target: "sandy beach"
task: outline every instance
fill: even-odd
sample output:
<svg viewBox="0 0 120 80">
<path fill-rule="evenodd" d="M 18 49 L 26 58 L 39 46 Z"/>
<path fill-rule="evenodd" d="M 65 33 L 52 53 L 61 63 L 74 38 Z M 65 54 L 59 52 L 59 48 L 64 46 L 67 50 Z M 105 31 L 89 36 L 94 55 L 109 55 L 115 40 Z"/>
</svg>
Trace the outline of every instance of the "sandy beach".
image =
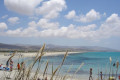
<svg viewBox="0 0 120 80">
<path fill-rule="evenodd" d="M 18 54 L 17 52 L 15 56 L 17 57 L 21 55 L 24 57 L 35 57 L 37 52 L 24 53 L 22 53 L 18 52 Z M 67 52 L 43 52 L 46 53 L 42 56 L 54 56 L 63 55 Z M 9 58 L 7 57 L 11 54 L 9 53 L 0 53 L 0 58 Z M 68 52 L 68 55 L 71 54 L 83 53 L 85 52 Z"/>
<path fill-rule="evenodd" d="M 20 52 L 16 53 L 16 55 L 12 58 L 15 59 L 16 59 L 20 57 L 21 56 L 25 58 L 28 57 L 35 57 L 37 52 L 35 53 L 36 52 L 30 53 L 18 53 Z M 8 53 L 0 52 L 0 63 L 1 65 L 3 61 L 4 62 L 10 57 L 10 53 Z M 63 55 L 67 52 L 44 52 L 46 53 L 42 56 L 54 56 Z M 68 52 L 68 55 L 71 54 L 83 53 L 85 52 Z"/>
<path fill-rule="evenodd" d="M 44 56 L 54 56 L 63 55 L 67 52 L 45 52 Z M 37 54 L 35 53 L 19 53 L 22 55 L 26 57 L 33 57 Z M 71 54 L 83 53 L 85 52 L 68 52 L 68 55 Z"/>
<path fill-rule="evenodd" d="M 0 71 L 0 80 L 4 80 L 4 77 L 6 74 L 6 77 L 10 78 L 14 78 L 16 73 L 18 72 L 15 70 L 11 72 L 4 71 Z M 88 80 L 89 77 L 86 75 L 79 76 L 79 77 L 78 79 L 75 75 L 72 79 L 72 75 L 68 75 L 65 80 L 81 80 L 79 79 L 84 80 Z M 43 72 L 42 74 L 39 73 L 38 75 L 40 79 L 43 79 L 43 74 L 42 76 Z M 50 74 L 47 74 L 47 79 L 50 80 L 51 76 Z M 31 73 L 31 77 L 33 77 L 35 74 L 36 73 Z M 61 79 L 61 77 L 58 77 L 58 79 Z M 53 77 L 55 78 L 57 76 Z M 8 79 L 11 80 L 13 79 Z M 54 80 L 56 79 L 52 79 Z M 11 75 L 11 73 L 12 73 L 12 74 Z M 94 77 L 93 78 L 94 80 Z M 3 75 L 4 75 L 4 76 L 3 76 Z"/>
</svg>

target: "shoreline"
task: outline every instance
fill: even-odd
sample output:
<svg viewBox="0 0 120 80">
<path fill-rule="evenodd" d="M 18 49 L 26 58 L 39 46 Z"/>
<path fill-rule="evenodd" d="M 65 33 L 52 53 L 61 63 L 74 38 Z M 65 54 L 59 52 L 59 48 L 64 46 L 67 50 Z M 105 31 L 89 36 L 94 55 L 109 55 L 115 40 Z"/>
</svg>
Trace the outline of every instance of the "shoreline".
<svg viewBox="0 0 120 80">
<path fill-rule="evenodd" d="M 46 53 L 42 56 L 56 56 L 63 55 L 67 52 L 44 52 Z M 23 56 L 28 57 L 35 57 L 36 55 L 36 53 L 21 53 Z M 83 52 L 68 52 L 68 56 L 70 54 L 74 54 L 85 53 Z"/>
<path fill-rule="evenodd" d="M 67 52 L 43 52 L 46 53 L 42 56 L 56 56 L 63 55 Z M 18 52 L 15 56 L 23 55 L 21 56 L 26 57 L 35 57 L 37 53 L 38 52 L 26 53 L 22 53 Z M 9 56 L 10 53 L 0 53 L 0 56 L 2 56 L 3 59 L 4 56 L 4 58 L 8 56 Z M 85 53 L 85 51 L 80 51 L 82 52 L 68 52 L 68 56 L 70 54 L 74 54 Z M 1 58 L 1 57 L 0 57 L 0 58 Z"/>
<path fill-rule="evenodd" d="M 23 58 L 34 57 L 35 57 L 37 53 L 33 52 L 35 53 L 19 53 L 19 52 L 12 58 L 15 59 L 16 59 L 20 57 L 21 55 Z M 10 53 L 0 53 L 0 64 L 2 64 L 7 61 L 10 56 L 11 56 Z M 63 55 L 67 52 L 44 52 L 46 53 L 42 56 L 56 56 Z M 86 52 L 84 51 L 85 52 L 82 51 L 80 52 L 68 52 L 68 56 L 70 54 L 80 54 Z M 5 65 L 5 64 L 4 63 L 4 65 Z"/>
</svg>

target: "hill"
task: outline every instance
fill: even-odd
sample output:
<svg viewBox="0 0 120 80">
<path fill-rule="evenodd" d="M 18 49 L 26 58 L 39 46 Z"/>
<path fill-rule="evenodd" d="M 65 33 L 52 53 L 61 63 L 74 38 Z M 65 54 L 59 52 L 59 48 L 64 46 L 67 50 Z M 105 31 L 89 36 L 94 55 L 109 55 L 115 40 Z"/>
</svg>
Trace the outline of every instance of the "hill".
<svg viewBox="0 0 120 80">
<path fill-rule="evenodd" d="M 59 52 L 68 50 L 71 51 L 75 52 L 79 51 L 83 51 L 96 52 L 115 52 L 119 50 L 116 50 L 108 48 L 96 46 L 62 46 L 50 44 L 47 44 L 45 50 L 48 51 L 58 51 L 56 52 L 60 51 Z M 30 45 L 16 44 L 17 45 L 13 44 L 8 44 L 0 43 L 0 51 L 9 51 L 13 50 L 24 51 L 38 51 L 41 47 L 43 45 Z"/>
</svg>

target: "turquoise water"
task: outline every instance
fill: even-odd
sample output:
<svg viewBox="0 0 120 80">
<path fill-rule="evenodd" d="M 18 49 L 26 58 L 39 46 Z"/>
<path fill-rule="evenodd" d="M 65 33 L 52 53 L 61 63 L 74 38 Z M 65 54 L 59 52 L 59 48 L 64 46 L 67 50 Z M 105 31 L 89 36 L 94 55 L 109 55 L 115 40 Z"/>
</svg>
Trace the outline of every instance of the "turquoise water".
<svg viewBox="0 0 120 80">
<path fill-rule="evenodd" d="M 120 52 L 88 52 L 84 53 L 70 54 L 69 54 L 66 59 L 63 66 L 62 67 L 61 72 L 59 72 L 63 74 L 66 73 L 70 66 L 73 65 L 70 72 L 69 73 L 69 74 L 73 74 L 78 68 L 82 62 L 84 62 L 84 66 L 80 69 L 81 70 L 77 72 L 78 76 L 79 74 L 83 75 L 81 74 L 85 75 L 89 75 L 89 69 L 92 68 L 93 70 L 93 74 L 97 75 L 99 70 L 99 72 L 102 71 L 104 75 L 105 74 L 108 74 L 110 70 L 110 64 L 109 57 L 113 58 L 112 59 L 112 64 L 111 62 L 112 67 L 112 71 L 110 71 L 114 74 L 115 74 L 116 68 L 117 67 L 113 67 L 113 64 L 117 62 L 115 61 L 119 61 L 120 63 Z M 54 68 L 54 69 L 61 63 L 64 56 L 65 55 L 60 55 L 58 56 L 51 56 L 43 57 L 41 61 L 43 64 L 41 70 L 41 71 L 44 70 L 45 66 L 45 65 L 44 61 L 45 63 L 48 59 L 49 63 L 49 66 L 48 73 L 51 73 L 52 67 L 51 68 L 53 62 Z M 37 67 L 37 63 L 36 66 L 34 69 Z M 120 71 L 120 70 L 118 71 L 119 73 Z M 119 67 L 120 69 L 120 66 Z"/>
</svg>

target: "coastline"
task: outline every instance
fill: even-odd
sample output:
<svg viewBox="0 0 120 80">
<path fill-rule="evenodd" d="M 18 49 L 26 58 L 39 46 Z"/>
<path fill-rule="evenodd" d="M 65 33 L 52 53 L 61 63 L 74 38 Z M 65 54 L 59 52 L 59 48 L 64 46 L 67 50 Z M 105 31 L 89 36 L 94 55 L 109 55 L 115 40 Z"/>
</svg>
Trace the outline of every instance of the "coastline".
<svg viewBox="0 0 120 80">
<path fill-rule="evenodd" d="M 22 55 L 22 57 L 26 58 L 29 57 L 35 57 L 37 53 L 38 52 L 28 53 L 20 53 L 18 52 L 13 58 L 13 59 L 17 59 L 21 56 L 20 55 Z M 10 53 L 0 53 L 0 64 L 2 64 L 5 63 L 10 56 Z M 46 53 L 42 56 L 56 56 L 63 55 L 67 52 L 44 52 Z M 85 52 L 82 51 L 80 52 L 68 52 L 68 56 L 70 54 L 78 54 L 86 52 L 84 51 Z M 6 64 L 4 64 L 4 65 L 5 65 Z"/>
<path fill-rule="evenodd" d="M 15 56 L 22 55 L 24 57 L 35 57 L 37 53 L 38 52 L 34 52 L 22 53 L 18 52 Z M 67 52 L 43 52 L 46 53 L 42 56 L 56 56 L 63 55 Z M 0 58 L 7 58 L 7 55 L 8 57 L 10 53 L 4 53 L 0 52 Z M 82 52 L 68 52 L 68 56 L 70 54 L 74 54 L 85 53 L 85 51 L 80 51 Z"/>
<path fill-rule="evenodd" d="M 44 52 L 46 53 L 42 56 L 56 56 L 63 55 L 67 52 Z M 27 57 L 35 57 L 36 55 L 36 53 L 20 53 L 24 56 Z M 83 53 L 85 52 L 68 52 L 68 56 L 70 54 L 74 54 Z"/>
<path fill-rule="evenodd" d="M 63 55 L 67 52 L 44 52 L 46 53 L 42 56 L 56 56 Z M 35 53 L 21 53 L 25 56 L 28 57 L 32 57 L 36 55 Z M 68 52 L 68 55 L 71 54 L 84 53 L 82 52 Z"/>
</svg>

